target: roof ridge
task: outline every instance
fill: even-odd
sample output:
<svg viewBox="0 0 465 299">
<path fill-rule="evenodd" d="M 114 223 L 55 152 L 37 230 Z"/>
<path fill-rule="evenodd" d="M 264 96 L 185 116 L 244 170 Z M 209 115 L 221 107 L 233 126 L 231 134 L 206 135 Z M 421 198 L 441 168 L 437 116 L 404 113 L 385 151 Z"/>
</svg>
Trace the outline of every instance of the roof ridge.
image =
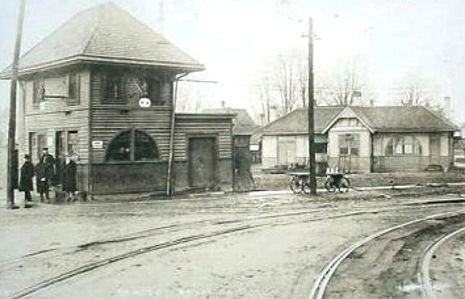
<svg viewBox="0 0 465 299">
<path fill-rule="evenodd" d="M 102 13 L 102 8 L 103 6 L 111 4 L 111 5 L 115 5 L 113 2 L 109 1 L 99 5 L 99 12 L 98 10 L 99 17 L 98 17 L 91 34 L 90 33 L 89 38 L 85 44 L 81 52 L 81 55 L 85 55 L 85 53 L 87 50 L 91 42 L 95 36 L 97 31 L 97 29 L 100 25 L 102 21 L 103 17 L 101 17 Z"/>
</svg>

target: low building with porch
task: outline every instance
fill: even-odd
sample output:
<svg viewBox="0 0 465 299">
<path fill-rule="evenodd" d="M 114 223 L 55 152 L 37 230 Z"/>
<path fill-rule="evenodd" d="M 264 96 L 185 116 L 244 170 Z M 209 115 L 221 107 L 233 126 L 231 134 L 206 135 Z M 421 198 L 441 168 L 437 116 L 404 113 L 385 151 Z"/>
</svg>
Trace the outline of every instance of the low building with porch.
<svg viewBox="0 0 465 299">
<path fill-rule="evenodd" d="M 193 72 L 204 70 L 204 66 L 147 26 L 114 4 L 106 3 L 80 12 L 22 56 L 19 65 L 19 91 L 17 137 L 21 153 L 29 153 L 34 164 L 38 161 L 42 148 L 47 147 L 60 163 L 65 153 L 72 154 L 78 163 L 78 189 L 93 194 L 164 191 L 171 177 L 171 189 L 202 188 L 231 189 L 233 181 L 233 152 L 232 141 L 233 115 L 223 114 L 175 114 L 173 100 L 174 91 L 178 77 Z M 10 79 L 11 69 L 7 67 L 0 75 L 2 79 Z"/>
<path fill-rule="evenodd" d="M 450 166 L 453 161 L 453 135 L 457 128 L 453 123 L 437 115 L 425 107 L 419 106 L 407 107 L 401 106 L 377 107 L 315 107 L 315 143 L 317 155 L 317 163 L 327 163 L 327 167 L 354 172 L 423 171 L 433 164 L 444 169 Z M 308 163 L 308 149 L 307 112 L 304 108 L 292 112 L 263 128 L 262 151 L 264 167 L 272 167 L 295 163 Z"/>
</svg>

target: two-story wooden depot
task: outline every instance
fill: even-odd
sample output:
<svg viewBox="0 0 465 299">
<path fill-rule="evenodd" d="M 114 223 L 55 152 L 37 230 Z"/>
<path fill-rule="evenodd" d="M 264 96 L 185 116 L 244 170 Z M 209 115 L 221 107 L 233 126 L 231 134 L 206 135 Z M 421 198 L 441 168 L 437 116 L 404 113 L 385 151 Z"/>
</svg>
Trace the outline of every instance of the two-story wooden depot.
<svg viewBox="0 0 465 299">
<path fill-rule="evenodd" d="M 202 65 L 157 33 L 112 3 L 106 3 L 78 13 L 21 57 L 19 67 L 19 83 L 17 138 L 21 153 L 30 153 L 34 164 L 38 161 L 42 148 L 47 147 L 52 154 L 60 160 L 67 152 L 76 158 L 78 165 L 78 180 L 79 190 L 95 194 L 105 194 L 131 192 L 151 192 L 164 190 L 168 179 L 170 155 L 173 161 L 171 175 L 174 188 L 178 190 L 191 187 L 231 189 L 233 180 L 232 115 L 216 114 L 175 114 L 173 102 L 175 82 L 180 75 L 205 69 Z M 10 79 L 11 67 L 0 73 L 1 79 Z"/>
</svg>

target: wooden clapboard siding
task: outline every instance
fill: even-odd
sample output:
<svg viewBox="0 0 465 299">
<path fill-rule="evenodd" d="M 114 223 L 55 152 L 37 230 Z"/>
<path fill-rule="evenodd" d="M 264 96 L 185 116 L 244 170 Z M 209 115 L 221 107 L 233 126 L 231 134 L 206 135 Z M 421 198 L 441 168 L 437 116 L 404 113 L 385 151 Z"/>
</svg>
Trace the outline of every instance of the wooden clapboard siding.
<svg viewBox="0 0 465 299">
<path fill-rule="evenodd" d="M 98 164 L 105 161 L 105 149 L 116 135 L 122 131 L 131 128 L 143 130 L 149 134 L 153 138 L 157 145 L 160 155 L 160 160 L 167 160 L 169 153 L 169 127 L 171 110 L 164 108 L 158 109 L 154 108 L 146 110 L 142 108 L 127 110 L 95 108 L 93 112 L 91 135 L 93 140 L 103 141 L 104 149 L 93 149 L 93 161 Z"/>
<path fill-rule="evenodd" d="M 88 109 L 85 110 L 75 110 L 67 115 L 65 112 L 34 114 L 26 116 L 25 123 L 25 142 L 24 149 L 26 152 L 29 148 L 29 133 L 33 132 L 45 135 L 53 141 L 48 146 L 51 153 L 55 154 L 55 132 L 60 131 L 73 131 L 77 130 L 79 140 L 78 147 L 79 163 L 87 163 L 88 159 L 88 135 L 89 133 L 87 119 L 88 121 Z"/>
<path fill-rule="evenodd" d="M 218 115 L 206 115 L 202 114 L 194 115 L 186 115 L 180 114 L 176 116 L 176 122 L 175 147 L 174 155 L 176 160 L 188 160 L 188 138 L 198 136 L 214 136 L 217 138 L 218 154 L 218 159 L 231 159 L 232 155 L 232 118 Z"/>
<path fill-rule="evenodd" d="M 38 114 L 87 108 L 89 103 L 90 96 L 89 92 L 90 72 L 85 66 L 74 69 L 64 69 L 53 72 L 37 74 L 26 78 L 23 81 L 25 85 L 25 97 L 26 105 L 25 109 L 26 115 L 33 114 Z M 78 87 L 79 100 L 77 104 L 69 105 L 67 101 L 68 91 L 68 76 L 70 72 L 74 72 L 78 75 L 79 89 Z M 41 106 L 33 103 L 34 92 L 33 85 L 34 80 L 38 80 L 44 82 L 45 88 L 45 103 Z"/>
</svg>

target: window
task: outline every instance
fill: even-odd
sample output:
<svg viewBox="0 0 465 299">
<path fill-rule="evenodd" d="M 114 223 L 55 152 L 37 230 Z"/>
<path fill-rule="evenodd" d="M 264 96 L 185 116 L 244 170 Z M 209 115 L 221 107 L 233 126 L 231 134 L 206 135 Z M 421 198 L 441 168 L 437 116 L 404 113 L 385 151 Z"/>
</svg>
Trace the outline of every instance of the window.
<svg viewBox="0 0 465 299">
<path fill-rule="evenodd" d="M 79 75 L 76 73 L 70 73 L 68 77 L 68 104 L 77 104 L 79 101 L 79 97 L 80 88 L 79 90 L 80 79 Z"/>
<path fill-rule="evenodd" d="M 339 135 L 339 155 L 342 156 L 350 155 L 355 156 L 359 156 L 359 152 L 360 140 L 359 134 L 343 134 Z"/>
<path fill-rule="evenodd" d="M 34 105 L 38 105 L 41 102 L 45 101 L 45 84 L 43 80 L 39 80 L 37 79 L 33 81 L 33 103 Z"/>
<path fill-rule="evenodd" d="M 135 161 L 152 160 L 158 158 L 158 151 L 155 143 L 149 134 L 143 131 L 134 129 L 130 129 L 123 132 L 116 136 L 109 144 L 106 155 L 106 161 Z"/>
<path fill-rule="evenodd" d="M 161 83 L 159 80 L 153 79 L 147 79 L 147 94 L 150 99 L 154 102 L 159 101 L 161 101 Z"/>
<path fill-rule="evenodd" d="M 389 140 L 385 149 L 385 156 L 400 155 L 421 155 L 422 151 L 421 145 L 415 137 L 411 136 L 404 136 L 400 137 L 394 137 Z"/>
<path fill-rule="evenodd" d="M 125 103 L 126 98 L 124 92 L 124 80 L 122 76 L 118 74 L 107 73 L 105 83 L 105 95 L 104 102 L 107 104 L 120 104 Z"/>
</svg>

